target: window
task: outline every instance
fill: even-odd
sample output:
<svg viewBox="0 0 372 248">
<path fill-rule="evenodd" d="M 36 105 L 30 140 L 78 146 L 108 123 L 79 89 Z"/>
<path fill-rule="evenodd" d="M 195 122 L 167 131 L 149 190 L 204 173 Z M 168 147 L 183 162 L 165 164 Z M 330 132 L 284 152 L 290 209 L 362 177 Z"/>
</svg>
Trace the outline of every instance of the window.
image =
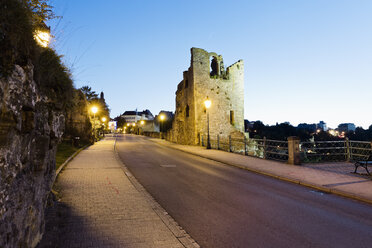
<svg viewBox="0 0 372 248">
<path fill-rule="evenodd" d="M 231 110 L 230 113 L 230 124 L 233 125 L 234 123 L 234 111 Z"/>
<path fill-rule="evenodd" d="M 189 106 L 187 104 L 186 109 L 186 117 L 189 117 Z"/>
<path fill-rule="evenodd" d="M 219 65 L 216 57 L 212 57 L 211 62 L 211 69 L 210 76 L 213 77 L 214 77 L 218 75 L 218 67 Z"/>
</svg>

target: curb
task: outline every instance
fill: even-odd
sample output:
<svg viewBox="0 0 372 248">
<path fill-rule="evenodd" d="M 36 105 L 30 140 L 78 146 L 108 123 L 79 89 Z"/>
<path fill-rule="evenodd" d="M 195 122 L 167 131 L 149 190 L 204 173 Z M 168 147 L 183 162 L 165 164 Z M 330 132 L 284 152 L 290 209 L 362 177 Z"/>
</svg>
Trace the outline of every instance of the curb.
<svg viewBox="0 0 372 248">
<path fill-rule="evenodd" d="M 116 145 L 117 137 L 114 137 L 115 139 L 113 148 L 115 156 L 118 161 L 122 166 L 122 170 L 132 184 L 146 199 L 149 203 L 151 207 L 156 214 L 175 237 L 185 248 L 200 248 L 199 244 L 172 218 L 169 214 L 151 195 L 138 181 L 129 171 L 122 160 L 121 160 L 117 150 Z"/>
<path fill-rule="evenodd" d="M 75 157 L 83 150 L 90 146 L 90 144 L 89 144 L 87 145 L 86 145 L 79 149 L 68 158 L 65 161 L 56 171 L 55 176 L 53 181 L 53 185 L 57 177 L 64 167 Z"/>
<path fill-rule="evenodd" d="M 159 143 L 150 139 L 149 140 L 160 145 L 166 146 L 166 147 L 180 151 L 197 156 L 214 161 L 245 170 L 258 174 L 266 176 L 290 183 L 296 184 L 310 188 L 320 191 L 348 198 L 372 205 L 372 199 L 363 198 L 357 195 L 339 190 L 326 187 L 318 185 L 312 183 L 286 177 L 255 169 L 250 168 L 240 165 L 235 164 L 230 162 L 223 161 L 213 158 L 188 151 L 182 150 L 181 148 L 173 147 L 169 145 Z"/>
</svg>

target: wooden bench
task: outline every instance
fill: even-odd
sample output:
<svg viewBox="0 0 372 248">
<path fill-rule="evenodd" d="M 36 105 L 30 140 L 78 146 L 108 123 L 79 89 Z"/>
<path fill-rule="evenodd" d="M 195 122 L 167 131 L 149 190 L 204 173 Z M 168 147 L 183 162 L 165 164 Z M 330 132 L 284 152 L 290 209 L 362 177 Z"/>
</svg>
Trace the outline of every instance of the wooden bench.
<svg viewBox="0 0 372 248">
<path fill-rule="evenodd" d="M 365 168 L 366 172 L 367 170 L 368 175 L 371 175 L 368 169 L 368 165 L 372 165 L 372 154 L 370 154 L 366 160 L 356 161 L 354 165 L 355 165 L 355 169 L 354 173 L 358 172 L 357 171 L 357 168 L 360 166 L 364 168 Z"/>
</svg>

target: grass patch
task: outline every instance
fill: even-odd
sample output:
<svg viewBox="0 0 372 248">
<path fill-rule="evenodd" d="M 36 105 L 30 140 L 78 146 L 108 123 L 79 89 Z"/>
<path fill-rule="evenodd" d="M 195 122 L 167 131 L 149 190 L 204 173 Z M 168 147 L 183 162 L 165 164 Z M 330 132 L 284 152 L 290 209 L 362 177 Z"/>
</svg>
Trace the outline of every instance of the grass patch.
<svg viewBox="0 0 372 248">
<path fill-rule="evenodd" d="M 73 146 L 70 141 L 63 141 L 62 143 L 58 144 L 57 148 L 56 157 L 56 169 L 57 169 L 72 155 L 78 150 L 82 147 L 84 146 L 84 145 L 77 147 Z"/>
</svg>

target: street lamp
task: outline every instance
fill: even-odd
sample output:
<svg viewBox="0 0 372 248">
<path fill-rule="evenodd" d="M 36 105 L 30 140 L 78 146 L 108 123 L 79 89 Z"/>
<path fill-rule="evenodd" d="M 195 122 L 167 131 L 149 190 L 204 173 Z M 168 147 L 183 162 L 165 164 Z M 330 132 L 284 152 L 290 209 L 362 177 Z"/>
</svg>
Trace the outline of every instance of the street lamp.
<svg viewBox="0 0 372 248">
<path fill-rule="evenodd" d="M 145 120 L 141 120 L 140 123 L 142 126 L 143 126 L 145 122 L 143 121 Z"/>
<path fill-rule="evenodd" d="M 163 122 L 165 119 L 165 115 L 164 114 L 160 114 L 159 118 L 160 118 L 161 123 L 160 124 L 160 130 L 161 138 L 163 138 L 162 134 L 163 128 Z"/>
<path fill-rule="evenodd" d="M 207 98 L 204 102 L 205 108 L 206 106 L 207 118 L 207 133 L 208 131 L 207 138 L 207 145 L 206 149 L 211 149 L 210 139 L 209 126 L 209 113 L 208 109 L 209 109 L 211 105 L 211 101 L 210 101 L 207 96 Z"/>
<path fill-rule="evenodd" d="M 91 109 L 91 111 L 94 115 L 94 127 L 93 131 L 94 137 L 94 143 L 96 139 L 95 128 L 96 124 L 95 120 L 96 122 L 95 115 L 98 111 L 98 108 L 95 106 L 94 105 Z"/>
</svg>

